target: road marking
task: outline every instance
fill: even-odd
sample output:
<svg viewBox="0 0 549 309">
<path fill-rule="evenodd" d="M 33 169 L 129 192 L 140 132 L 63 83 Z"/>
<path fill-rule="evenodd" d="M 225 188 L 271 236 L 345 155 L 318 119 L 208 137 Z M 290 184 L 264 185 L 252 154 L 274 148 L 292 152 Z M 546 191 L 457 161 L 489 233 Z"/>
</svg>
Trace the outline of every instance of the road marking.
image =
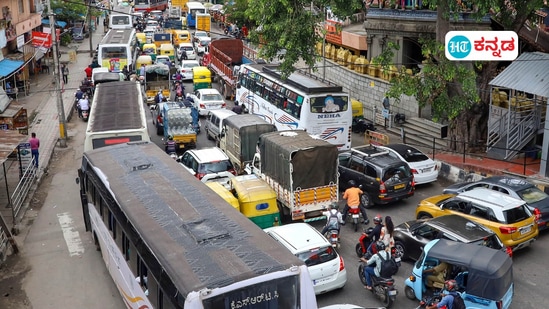
<svg viewBox="0 0 549 309">
<path fill-rule="evenodd" d="M 74 222 L 70 214 L 66 212 L 67 213 L 61 213 L 57 215 L 63 234 L 65 240 L 69 251 L 70 256 L 81 256 L 84 252 L 84 248 L 81 240 L 79 234 L 79 232 L 75 230 L 73 223 Z"/>
</svg>

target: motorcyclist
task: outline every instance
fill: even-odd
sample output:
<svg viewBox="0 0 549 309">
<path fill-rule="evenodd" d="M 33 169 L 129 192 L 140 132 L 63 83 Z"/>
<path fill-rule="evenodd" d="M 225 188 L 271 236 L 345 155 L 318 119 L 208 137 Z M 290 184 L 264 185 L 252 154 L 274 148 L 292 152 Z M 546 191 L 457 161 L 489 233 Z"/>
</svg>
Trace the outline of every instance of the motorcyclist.
<svg viewBox="0 0 549 309">
<path fill-rule="evenodd" d="M 338 207 L 337 203 L 331 203 L 333 204 L 327 206 L 326 211 L 322 212 L 322 215 L 326 216 L 327 222 L 323 229 L 322 228 L 321 234 L 324 235 L 329 231 L 332 230 L 337 230 L 339 234 L 340 229 L 340 225 L 343 221 L 342 220 L 342 214 L 338 211 Z"/>
<path fill-rule="evenodd" d="M 360 203 L 360 197 L 363 193 L 363 191 L 357 187 L 355 180 L 349 180 L 348 184 L 349 188 L 345 191 L 343 197 L 347 202 L 344 208 L 343 213 L 343 221 L 342 225 L 345 225 L 346 219 L 350 208 L 354 208 L 358 207 L 362 213 L 364 221 L 363 220 L 364 225 L 369 223 L 365 207 Z"/>
<path fill-rule="evenodd" d="M 370 242 L 370 243 L 367 248 L 367 252 L 371 254 L 373 254 L 372 249 L 373 244 L 379 241 L 382 228 L 383 228 L 381 215 L 376 215 L 373 220 L 374 224 L 374 227 L 371 232 L 367 234 L 368 238 L 367 238 Z M 366 243 L 363 243 L 363 246 L 366 246 Z"/>
<path fill-rule="evenodd" d="M 429 309 L 442 308 L 446 306 L 445 308 L 449 309 L 453 309 L 453 305 L 454 297 L 458 295 L 456 290 L 457 286 L 457 282 L 452 279 L 450 280 L 445 281 L 444 285 L 445 289 L 448 293 L 443 293 L 444 297 L 441 300 L 441 301 L 436 304 L 430 305 L 431 306 L 426 306 L 426 309 Z"/>
<path fill-rule="evenodd" d="M 168 138 L 168 141 L 166 142 L 165 149 L 166 153 L 170 154 L 172 153 L 176 153 L 176 144 L 174 140 L 173 141 L 173 136 L 170 135 Z"/>
<path fill-rule="evenodd" d="M 79 118 L 82 118 L 82 111 L 89 111 L 89 105 L 88 96 L 86 95 L 84 95 L 78 102 Z"/>
<path fill-rule="evenodd" d="M 365 275 L 367 285 L 364 287 L 370 291 L 372 288 L 372 281 L 371 276 L 374 275 L 380 278 L 381 267 L 382 261 L 380 255 L 385 260 L 390 258 L 390 253 L 385 250 L 385 244 L 379 240 L 376 244 L 376 246 L 378 249 L 378 254 L 376 254 L 367 259 L 364 256 L 359 259 L 367 265 L 364 269 L 364 277 Z"/>
</svg>

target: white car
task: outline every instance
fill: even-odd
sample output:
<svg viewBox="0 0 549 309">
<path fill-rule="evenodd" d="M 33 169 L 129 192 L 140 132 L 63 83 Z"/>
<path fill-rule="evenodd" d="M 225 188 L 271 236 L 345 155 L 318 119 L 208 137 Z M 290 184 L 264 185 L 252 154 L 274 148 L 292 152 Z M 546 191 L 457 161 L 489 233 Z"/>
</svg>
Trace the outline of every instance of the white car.
<svg viewBox="0 0 549 309">
<path fill-rule="evenodd" d="M 190 96 L 199 112 L 199 115 L 204 116 L 208 115 L 209 111 L 219 109 L 225 108 L 226 104 L 222 95 L 215 89 L 198 89 Z"/>
<path fill-rule="evenodd" d="M 313 284 L 314 291 L 316 295 L 345 287 L 347 279 L 347 275 L 343 259 L 332 246 L 328 240 L 317 230 L 307 223 L 293 223 L 264 229 L 264 231 L 307 265 Z"/>
<path fill-rule="evenodd" d="M 197 42 L 195 42 L 195 46 L 197 54 L 200 55 L 204 54 L 207 50 L 208 47 L 211 42 L 211 38 L 209 37 L 203 37 Z"/>
<path fill-rule="evenodd" d="M 193 149 L 189 150 L 184 153 L 179 160 L 180 164 L 194 176 L 204 183 L 209 182 L 217 182 L 225 186 L 229 184 L 231 178 L 235 177 L 236 173 L 233 166 L 228 157 L 220 148 L 216 147 L 209 147 L 211 148 Z"/>
<path fill-rule="evenodd" d="M 193 44 L 200 41 L 200 39 L 207 37 L 209 37 L 208 33 L 204 31 L 195 31 L 193 35 Z"/>
<path fill-rule="evenodd" d="M 423 184 L 433 182 L 437 180 L 439 172 L 438 165 L 429 157 L 419 150 L 411 146 L 404 144 L 391 144 L 377 147 L 388 151 L 390 155 L 408 163 L 409 166 L 413 173 L 415 184 Z"/>
<path fill-rule="evenodd" d="M 200 66 L 197 60 L 182 60 L 180 64 L 180 72 L 183 77 L 183 80 L 192 80 L 193 78 L 193 72 L 192 68 L 195 67 Z"/>
<path fill-rule="evenodd" d="M 183 52 L 185 52 L 188 60 L 194 60 L 198 57 L 197 56 L 194 49 L 192 44 L 190 43 L 180 43 L 177 49 L 177 57 L 179 60 L 183 60 L 182 59 Z"/>
</svg>

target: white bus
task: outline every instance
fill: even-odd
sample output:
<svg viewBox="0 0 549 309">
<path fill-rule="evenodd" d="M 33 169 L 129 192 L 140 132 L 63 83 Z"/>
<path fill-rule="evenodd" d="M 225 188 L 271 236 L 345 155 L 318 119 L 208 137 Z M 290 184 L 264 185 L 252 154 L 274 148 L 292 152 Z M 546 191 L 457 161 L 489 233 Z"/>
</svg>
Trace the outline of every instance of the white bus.
<svg viewBox="0 0 549 309">
<path fill-rule="evenodd" d="M 187 13 L 187 26 L 191 28 L 195 28 L 196 26 L 196 17 L 197 13 L 205 14 L 206 13 L 206 9 L 204 5 L 200 2 L 196 2 L 190 1 L 185 4 L 185 10 Z"/>
<path fill-rule="evenodd" d="M 131 28 L 132 29 L 110 29 L 106 35 L 101 41 L 98 46 L 98 62 L 101 67 L 105 67 L 114 72 L 119 72 L 123 70 L 124 66 L 127 66 L 130 72 L 134 71 L 135 63 L 137 56 L 137 50 L 138 46 L 135 29 Z"/>
<path fill-rule="evenodd" d="M 86 229 L 90 232 L 123 299 L 127 308 L 200 309 L 229 309 L 236 308 L 259 309 L 267 308 L 300 309 L 317 308 L 313 285 L 306 265 L 289 251 L 282 247 L 256 225 L 184 169 L 174 160 L 153 143 L 133 142 L 98 149 L 84 153 L 78 179 Z"/>
<path fill-rule="evenodd" d="M 116 81 L 118 82 L 101 83 L 97 85 L 95 90 L 86 132 L 84 144 L 84 151 L 88 151 L 94 149 L 121 143 L 133 141 L 150 141 L 150 137 L 147 129 L 146 116 L 140 84 L 136 82 L 126 81 Z"/>
<path fill-rule="evenodd" d="M 249 113 L 258 115 L 270 123 L 276 125 L 279 131 L 302 129 L 311 134 L 338 146 L 339 151 L 349 150 L 351 146 L 352 109 L 349 95 L 343 91 L 342 87 L 328 81 L 322 80 L 312 75 L 297 71 L 291 74 L 286 80 L 282 80 L 280 73 L 275 66 L 255 64 L 241 65 L 239 73 L 235 100 L 244 105 Z"/>
</svg>

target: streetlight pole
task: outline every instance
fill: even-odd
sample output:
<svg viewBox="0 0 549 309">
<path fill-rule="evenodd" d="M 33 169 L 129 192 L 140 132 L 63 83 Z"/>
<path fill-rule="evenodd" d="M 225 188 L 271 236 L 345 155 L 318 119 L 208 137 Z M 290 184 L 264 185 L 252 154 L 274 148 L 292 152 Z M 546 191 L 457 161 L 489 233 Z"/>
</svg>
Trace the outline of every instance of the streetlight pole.
<svg viewBox="0 0 549 309">
<path fill-rule="evenodd" d="M 94 52 L 92 40 L 93 34 L 93 30 L 91 26 L 90 28 L 91 20 L 91 12 L 92 14 L 91 5 L 91 0 L 86 0 L 87 6 L 87 24 L 89 35 L 89 43 L 90 53 L 90 57 L 93 57 Z M 97 29 L 97 19 L 96 19 L 94 28 Z"/>
<path fill-rule="evenodd" d="M 67 135 L 65 116 L 62 96 L 60 88 L 59 56 L 58 54 L 57 35 L 55 27 L 55 14 L 53 14 L 51 7 L 51 2 L 52 1 L 48 0 L 47 4 L 48 6 L 49 20 L 51 28 L 52 43 L 52 47 L 54 66 L 54 72 L 55 90 L 57 102 L 57 108 L 59 119 L 59 128 L 60 134 L 59 145 L 63 148 L 67 147 L 66 139 Z"/>
</svg>

